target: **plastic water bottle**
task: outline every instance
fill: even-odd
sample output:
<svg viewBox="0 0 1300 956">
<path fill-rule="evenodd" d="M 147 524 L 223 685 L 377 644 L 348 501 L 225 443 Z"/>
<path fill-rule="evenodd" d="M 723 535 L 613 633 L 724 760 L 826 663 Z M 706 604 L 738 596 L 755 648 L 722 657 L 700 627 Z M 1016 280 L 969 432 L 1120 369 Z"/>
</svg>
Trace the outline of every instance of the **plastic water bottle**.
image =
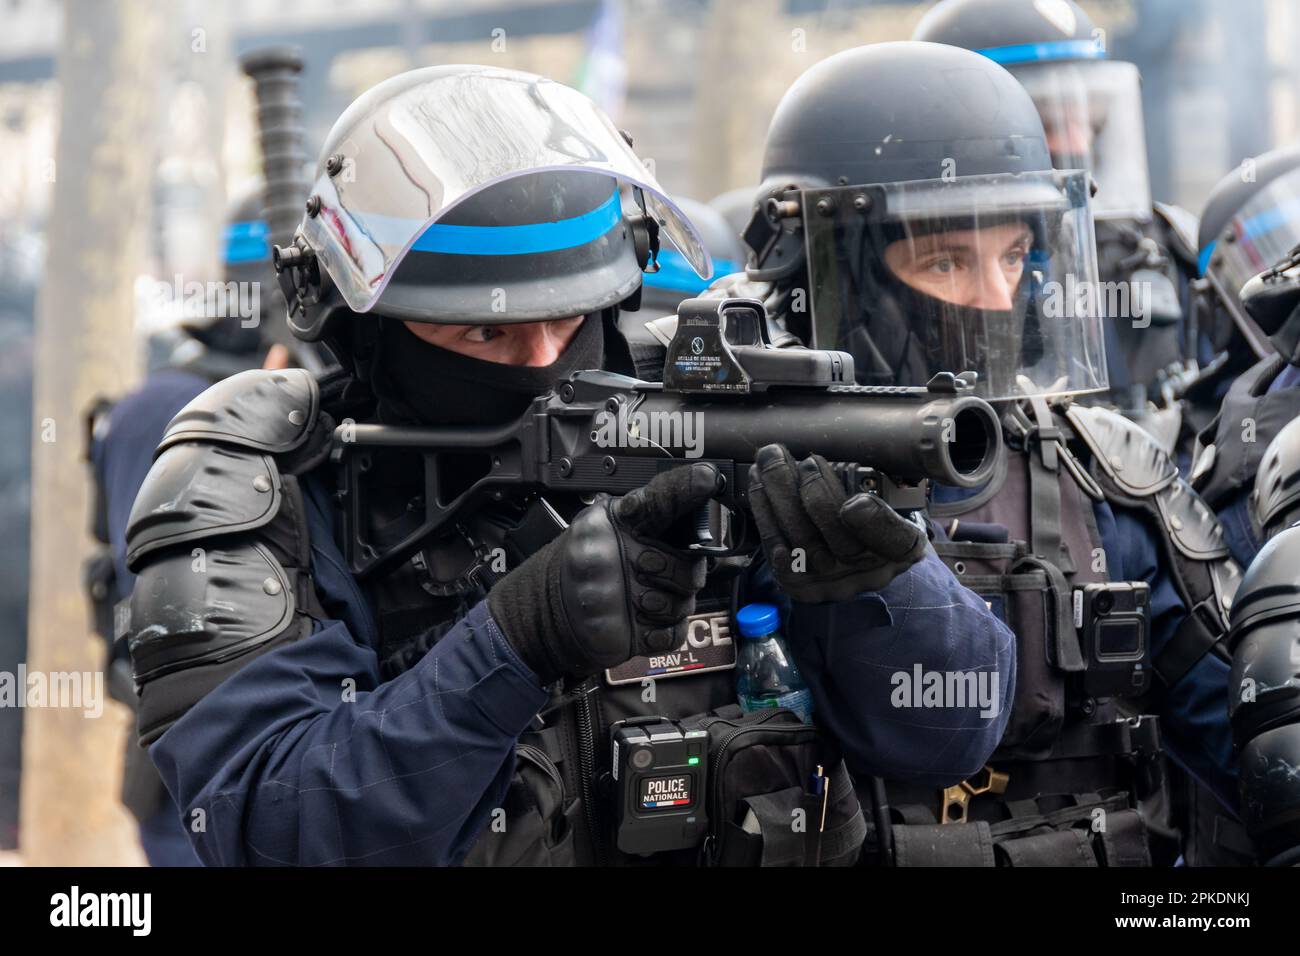
<svg viewBox="0 0 1300 956">
<path fill-rule="evenodd" d="M 779 630 L 779 609 L 771 604 L 750 604 L 740 609 L 736 616 L 742 641 L 736 664 L 738 702 L 745 713 L 765 708 L 787 708 L 796 713 L 804 723 L 811 723 L 812 697 L 789 652 Z"/>
</svg>

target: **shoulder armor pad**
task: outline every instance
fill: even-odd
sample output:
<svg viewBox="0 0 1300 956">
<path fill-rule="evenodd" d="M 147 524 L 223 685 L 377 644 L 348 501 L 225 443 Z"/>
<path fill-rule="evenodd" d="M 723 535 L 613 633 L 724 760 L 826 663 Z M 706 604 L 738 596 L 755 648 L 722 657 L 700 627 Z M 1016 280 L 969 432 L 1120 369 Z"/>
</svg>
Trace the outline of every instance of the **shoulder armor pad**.
<svg viewBox="0 0 1300 956">
<path fill-rule="evenodd" d="M 1269 444 L 1260 463 L 1250 503 L 1255 518 L 1266 537 L 1294 522 L 1297 517 L 1297 506 L 1300 502 L 1300 417 L 1285 425 Z"/>
<path fill-rule="evenodd" d="M 1183 479 L 1177 479 L 1158 492 L 1156 500 L 1161 520 L 1175 546 L 1187 557 L 1193 560 L 1209 561 L 1225 557 L 1229 554 L 1222 527 L 1212 509 L 1192 489 Z"/>
<path fill-rule="evenodd" d="M 159 454 L 138 492 L 126 527 L 126 565 L 135 572 L 142 558 L 156 550 L 171 545 L 259 527 L 271 521 L 281 506 L 282 487 L 278 469 L 272 457 L 246 449 L 188 440 L 168 447 Z"/>
<path fill-rule="evenodd" d="M 1092 453 L 1097 464 L 1122 493 L 1138 498 L 1149 497 L 1177 479 L 1177 467 L 1157 441 L 1139 426 L 1121 415 L 1106 408 L 1071 405 L 1066 411 L 1066 417 Z"/>
<path fill-rule="evenodd" d="M 315 377 L 304 369 L 274 370 L 255 369 L 239 373 L 217 383 L 193 400 L 172 419 L 159 446 L 159 452 L 181 442 L 190 441 L 220 442 L 275 454 L 292 451 L 307 439 L 319 411 L 319 390 Z"/>
<path fill-rule="evenodd" d="M 296 637 L 294 586 L 289 574 L 263 546 L 252 543 L 198 553 L 180 552 L 148 562 L 140 571 L 130 599 L 130 623 L 126 627 L 135 680 L 140 690 L 140 734 L 143 745 L 155 738 L 233 670 L 230 662 L 262 648 L 283 635 Z"/>
</svg>

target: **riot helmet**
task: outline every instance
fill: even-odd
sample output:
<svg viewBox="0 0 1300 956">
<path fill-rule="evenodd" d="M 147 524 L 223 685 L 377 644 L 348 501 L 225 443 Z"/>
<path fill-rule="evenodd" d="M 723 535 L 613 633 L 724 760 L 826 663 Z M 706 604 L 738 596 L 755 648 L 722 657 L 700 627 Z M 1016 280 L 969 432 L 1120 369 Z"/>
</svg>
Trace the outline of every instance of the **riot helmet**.
<svg viewBox="0 0 1300 956">
<path fill-rule="evenodd" d="M 977 372 L 976 394 L 992 401 L 1034 394 L 1067 394 L 1104 389 L 1106 381 L 1088 181 L 1083 170 L 1053 170 L 1041 120 L 1027 92 L 1004 68 L 970 51 L 932 43 L 897 42 L 850 49 L 820 62 L 797 80 L 778 106 L 768 135 L 758 209 L 745 232 L 751 279 L 805 287 L 812 320 L 805 336 L 819 347 L 849 351 L 860 384 L 921 385 L 938 372 Z M 798 312 L 798 290 L 788 299 Z"/>
<path fill-rule="evenodd" d="M 1212 189 L 1201 217 L 1198 238 L 1198 268 L 1203 280 L 1197 302 L 1201 328 L 1214 327 L 1214 347 L 1219 350 L 1229 347 L 1230 331 L 1235 328 L 1260 358 L 1273 350 L 1266 338 L 1278 330 L 1274 328 L 1262 329 L 1242 300 L 1241 293 L 1247 282 L 1285 257 L 1300 241 L 1300 148 L 1292 147 L 1272 151 L 1248 160 L 1223 177 Z M 1264 315 L 1267 311 L 1258 307 L 1254 311 Z"/>
<path fill-rule="evenodd" d="M 1055 169 L 1087 169 L 1099 187 L 1091 203 L 1096 218 L 1147 221 L 1152 215 L 1139 72 L 1133 64 L 1108 59 L 1103 34 L 1074 0 L 943 0 L 928 11 L 914 32 L 913 39 L 954 45 L 982 54 L 1008 69 L 1028 90 L 1041 116 Z"/>
<path fill-rule="evenodd" d="M 268 227 L 263 215 L 260 191 L 241 192 L 228 206 L 220 243 L 223 277 L 221 282 L 195 285 L 203 291 L 194 297 L 160 282 L 153 287 L 159 293 L 143 304 L 137 325 L 146 342 L 146 368 L 151 371 L 167 368 L 188 368 L 215 379 L 259 366 L 273 341 L 266 320 L 272 308 L 267 298 L 275 294 L 275 276 L 272 269 Z"/>
<path fill-rule="evenodd" d="M 699 234 L 636 156 L 627 139 L 590 100 L 575 90 L 533 74 L 482 66 L 439 66 L 402 73 L 368 90 L 343 113 L 327 137 L 302 223 L 292 247 L 276 250 L 295 335 L 309 340 L 321 337 L 333 316 L 370 313 L 411 322 L 487 325 L 546 321 L 596 313 L 624 302 L 634 306 L 645 268 L 653 269 L 661 232 L 667 235 L 692 269 L 706 278 L 711 272 L 709 255 Z"/>
</svg>

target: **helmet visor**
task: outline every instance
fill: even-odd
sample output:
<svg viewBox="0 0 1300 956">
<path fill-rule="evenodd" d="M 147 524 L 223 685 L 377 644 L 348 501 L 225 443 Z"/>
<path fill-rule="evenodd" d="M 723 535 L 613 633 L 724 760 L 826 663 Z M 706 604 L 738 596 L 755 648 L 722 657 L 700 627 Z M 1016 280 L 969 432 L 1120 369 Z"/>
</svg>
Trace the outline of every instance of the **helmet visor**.
<svg viewBox="0 0 1300 956">
<path fill-rule="evenodd" d="M 977 372 L 976 395 L 989 400 L 1012 399 L 1032 394 L 1063 395 L 1107 388 L 1100 299 L 1086 173 L 1024 173 L 804 191 L 802 196 L 816 346 L 851 352 L 860 385 L 922 385 L 937 372 Z"/>
<path fill-rule="evenodd" d="M 1034 99 L 1042 120 L 1056 169 L 1087 169 L 1099 187 L 1091 203 L 1097 218 L 1150 219 L 1152 208 L 1146 154 L 1139 72 L 1134 65 L 1120 61 L 1086 60 L 1014 65 L 1008 67 Z"/>
<path fill-rule="evenodd" d="M 1239 308 L 1239 292 L 1247 280 L 1275 264 L 1300 243 L 1300 168 L 1275 179 L 1252 196 L 1230 220 L 1217 238 L 1200 251 L 1201 272 L 1210 277 L 1231 308 Z"/>
<path fill-rule="evenodd" d="M 587 97 L 563 85 L 538 77 L 505 70 L 451 71 L 400 92 L 366 114 L 337 147 L 343 159 L 334 175 L 323 169 L 312 188 L 321 205 L 318 214 L 305 218 L 301 230 L 352 310 L 365 313 L 375 304 L 403 257 L 431 226 L 460 202 L 495 183 L 530 173 L 579 170 L 643 189 L 648 209 L 694 271 L 706 278 L 712 274 L 711 258 L 694 227 L 667 195 L 609 119 Z M 593 213 L 568 217 L 559 209 L 553 221 L 503 228 L 448 227 L 429 241 L 466 245 L 479 253 L 510 255 L 555 251 L 590 242 L 618 224 L 621 213 L 617 199 Z"/>
</svg>

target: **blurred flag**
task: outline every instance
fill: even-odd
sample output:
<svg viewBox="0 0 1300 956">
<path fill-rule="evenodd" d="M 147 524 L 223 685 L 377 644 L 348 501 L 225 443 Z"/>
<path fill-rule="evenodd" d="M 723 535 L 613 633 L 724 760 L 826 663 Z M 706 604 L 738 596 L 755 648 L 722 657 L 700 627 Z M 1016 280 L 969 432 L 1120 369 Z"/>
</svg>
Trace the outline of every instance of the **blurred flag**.
<svg viewBox="0 0 1300 956">
<path fill-rule="evenodd" d="M 601 0 L 597 13 L 586 33 L 586 50 L 577 72 L 577 79 L 573 85 L 592 99 L 617 123 L 621 115 L 624 104 L 627 72 L 623 51 L 623 19 L 622 0 Z"/>
</svg>

